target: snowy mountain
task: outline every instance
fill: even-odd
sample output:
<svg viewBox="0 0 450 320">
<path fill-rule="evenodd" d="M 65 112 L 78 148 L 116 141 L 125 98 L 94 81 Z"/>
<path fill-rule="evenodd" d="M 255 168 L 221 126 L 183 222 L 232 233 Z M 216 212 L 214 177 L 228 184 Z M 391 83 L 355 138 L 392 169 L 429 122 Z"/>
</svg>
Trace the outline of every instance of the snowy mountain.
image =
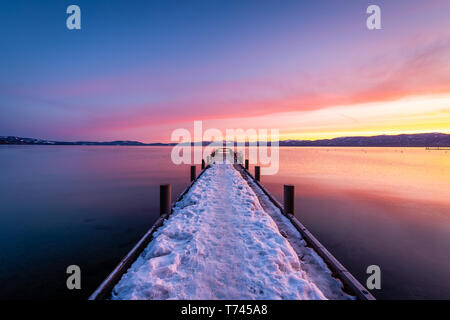
<svg viewBox="0 0 450 320">
<path fill-rule="evenodd" d="M 332 139 L 316 140 L 284 140 L 279 142 L 279 146 L 323 146 L 336 147 L 340 146 L 359 147 L 450 147 L 450 134 L 436 133 L 424 133 L 422 134 L 411 134 L 389 135 L 369 136 L 341 137 Z M 0 136 L 0 144 L 17 145 L 103 145 L 126 146 L 172 146 L 176 143 L 144 143 L 136 141 L 122 141 L 122 140 L 106 142 L 96 142 L 84 141 L 66 142 L 9 136 Z M 204 141 L 202 145 L 207 146 L 210 142 Z"/>
</svg>

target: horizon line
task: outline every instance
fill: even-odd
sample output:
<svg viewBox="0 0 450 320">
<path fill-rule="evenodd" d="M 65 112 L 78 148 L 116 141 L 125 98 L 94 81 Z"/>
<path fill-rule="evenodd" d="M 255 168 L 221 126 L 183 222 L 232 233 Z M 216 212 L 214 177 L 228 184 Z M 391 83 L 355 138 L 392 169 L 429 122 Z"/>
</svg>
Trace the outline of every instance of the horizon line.
<svg viewBox="0 0 450 320">
<path fill-rule="evenodd" d="M 78 143 L 82 142 L 91 143 L 100 143 L 123 142 L 133 142 L 150 145 L 153 144 L 178 144 L 184 142 L 144 142 L 137 140 L 125 140 L 121 139 L 107 140 L 73 140 L 69 141 L 65 140 L 55 140 L 51 139 L 35 138 L 13 135 L 2 135 L 0 138 L 7 138 L 11 137 L 16 138 L 37 140 L 40 141 L 56 142 L 63 143 Z M 432 132 L 408 133 L 404 133 L 388 134 L 388 133 L 372 135 L 356 135 L 338 136 L 333 138 L 313 139 L 283 139 L 273 140 L 278 142 L 289 141 L 299 141 L 312 142 L 319 141 L 332 140 L 342 138 L 366 138 L 384 136 L 393 136 L 412 135 L 435 134 L 450 135 L 449 133 L 434 131 Z M 247 139 L 244 141 L 239 141 L 241 143 L 252 143 L 262 141 L 260 140 L 253 140 Z M 210 141 L 203 140 L 199 141 L 190 141 L 190 143 L 196 143 L 215 142 L 220 143 L 220 141 Z M 222 140 L 223 143 L 232 140 Z M 272 142 L 272 140 L 267 140 L 268 142 Z M 188 141 L 183 143 L 189 143 Z M 236 143 L 238 141 L 233 141 Z"/>
</svg>

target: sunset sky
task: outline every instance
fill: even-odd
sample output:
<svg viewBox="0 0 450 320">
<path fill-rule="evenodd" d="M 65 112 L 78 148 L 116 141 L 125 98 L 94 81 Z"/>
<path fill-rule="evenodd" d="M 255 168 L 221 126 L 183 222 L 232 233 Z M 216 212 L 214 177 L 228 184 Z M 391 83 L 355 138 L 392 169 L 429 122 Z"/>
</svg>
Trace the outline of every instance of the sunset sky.
<svg viewBox="0 0 450 320">
<path fill-rule="evenodd" d="M 18 1 L 0 2 L 0 72 L 0 134 L 59 140 L 137 140 L 145 142 L 168 142 L 173 129 L 182 128 L 193 130 L 193 120 L 204 120 L 204 128 L 279 128 L 282 139 L 317 139 L 343 136 L 430 132 L 450 132 L 450 0 L 370 0 L 331 0 L 299 1 L 230 0 L 90 1 Z M 366 8 L 371 4 L 380 5 L 382 12 L 382 30 L 369 31 L 366 27 Z M 66 27 L 66 7 L 71 4 L 80 5 L 82 14 L 82 29 L 70 31 Z"/>
</svg>

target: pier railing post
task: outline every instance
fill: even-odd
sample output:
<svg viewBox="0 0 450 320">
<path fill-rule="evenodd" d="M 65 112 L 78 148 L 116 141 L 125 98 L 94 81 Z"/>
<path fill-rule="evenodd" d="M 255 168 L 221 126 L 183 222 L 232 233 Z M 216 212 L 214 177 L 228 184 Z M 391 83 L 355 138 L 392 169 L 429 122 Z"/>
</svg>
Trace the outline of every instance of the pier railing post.
<svg viewBox="0 0 450 320">
<path fill-rule="evenodd" d="M 245 169 L 248 170 L 249 170 L 249 161 L 247 158 L 245 161 Z"/>
<path fill-rule="evenodd" d="M 284 185 L 284 214 L 294 214 L 294 194 L 295 196 L 294 186 L 292 185 Z"/>
<path fill-rule="evenodd" d="M 256 181 L 260 181 L 260 166 L 255 166 L 255 179 Z"/>
<path fill-rule="evenodd" d="M 205 161 L 206 160 L 202 159 L 201 169 L 203 169 L 201 170 L 205 169 Z"/>
<path fill-rule="evenodd" d="M 196 178 L 196 166 L 191 166 L 190 171 L 190 175 L 191 181 L 194 181 Z"/>
<path fill-rule="evenodd" d="M 167 185 L 160 185 L 160 215 L 166 214 L 170 214 L 171 210 L 171 185 L 169 184 Z"/>
</svg>

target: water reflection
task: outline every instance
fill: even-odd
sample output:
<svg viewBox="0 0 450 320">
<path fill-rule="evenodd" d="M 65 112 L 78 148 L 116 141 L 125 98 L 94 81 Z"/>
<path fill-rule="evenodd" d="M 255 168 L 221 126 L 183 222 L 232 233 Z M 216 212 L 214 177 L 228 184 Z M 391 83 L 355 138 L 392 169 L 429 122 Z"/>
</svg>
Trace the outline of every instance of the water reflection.
<svg viewBox="0 0 450 320">
<path fill-rule="evenodd" d="M 281 200 L 282 184 L 296 184 L 296 215 L 342 263 L 364 283 L 366 278 L 365 270 L 368 265 L 375 264 L 381 266 L 383 279 L 382 290 L 373 294 L 380 298 L 450 298 L 450 204 L 450 168 L 449 154 L 441 151 L 428 151 L 417 148 L 394 149 L 390 148 L 282 148 L 280 155 L 280 172 L 274 176 L 263 176 L 263 184 Z"/>
<path fill-rule="evenodd" d="M 86 298 L 115 266 L 152 224 L 159 214 L 159 184 L 172 183 L 174 194 L 179 194 L 189 182 L 189 167 L 171 165 L 169 148 L 123 147 L 26 146 L 1 146 L 0 151 L 0 164 L 1 172 L 0 189 L 2 208 L 0 216 L 0 248 L 3 257 L 0 261 L 0 298 Z M 83 273 L 82 291 L 68 291 L 65 287 L 65 268 L 70 264 L 80 265 Z"/>
<path fill-rule="evenodd" d="M 0 192 L 2 206 L 0 216 L 0 248 L 3 257 L 0 261 L 0 298 L 86 298 L 146 231 L 158 216 L 159 184 L 173 184 L 174 195 L 179 194 L 189 182 L 189 166 L 174 166 L 170 160 L 171 148 L 156 147 L 0 146 Z M 280 170 L 276 176 L 262 176 L 262 183 L 281 200 L 282 185 L 286 183 L 296 185 L 296 215 L 343 264 L 364 284 L 366 277 L 365 270 L 368 265 L 378 264 L 382 271 L 382 290 L 373 294 L 380 298 L 450 298 L 450 154 L 446 151 L 428 151 L 417 148 L 280 148 Z M 82 268 L 83 280 L 81 291 L 68 291 L 65 287 L 65 268 L 70 264 L 78 264 Z"/>
</svg>

